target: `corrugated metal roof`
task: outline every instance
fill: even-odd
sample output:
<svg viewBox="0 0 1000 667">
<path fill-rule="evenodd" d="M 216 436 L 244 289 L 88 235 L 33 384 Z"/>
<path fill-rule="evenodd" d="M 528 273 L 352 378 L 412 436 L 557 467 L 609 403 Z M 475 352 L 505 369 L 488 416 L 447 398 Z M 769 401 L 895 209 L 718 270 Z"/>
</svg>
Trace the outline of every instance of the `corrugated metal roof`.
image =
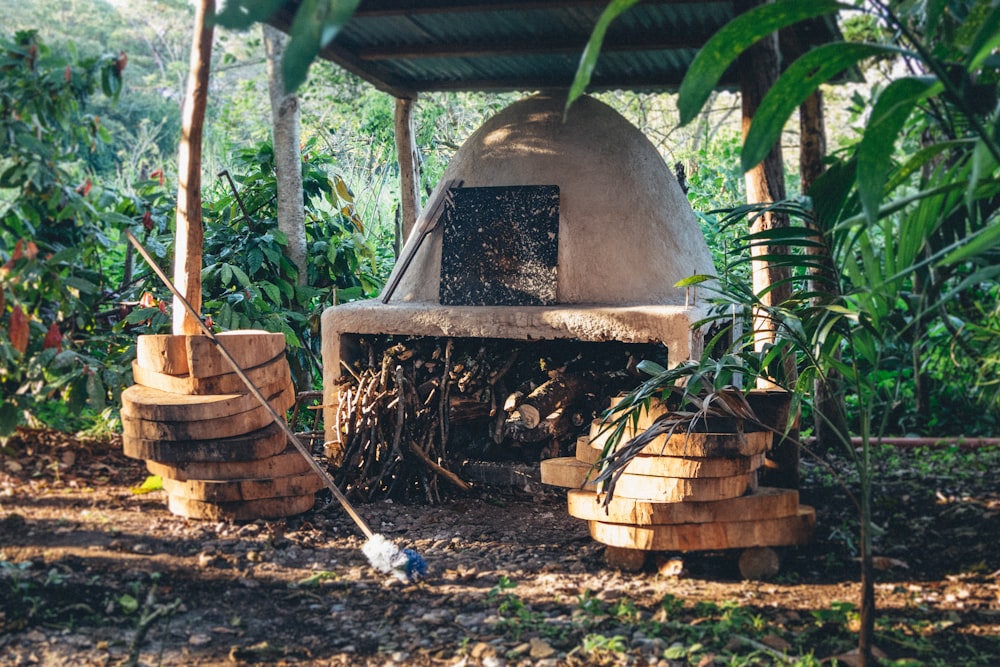
<svg viewBox="0 0 1000 667">
<path fill-rule="evenodd" d="M 405 98 L 422 91 L 465 90 L 525 90 L 569 87 L 573 79 L 584 47 L 608 0 L 363 0 L 354 16 L 321 55 L 394 95 Z M 699 47 L 736 13 L 733 0 L 647 0 L 624 13 L 610 27 L 589 90 L 626 89 L 650 91 L 675 91 Z M 808 49 L 839 36 L 835 23 L 820 20 L 781 36 L 782 61 L 789 62 Z M 290 0 L 271 22 L 286 31 L 301 0 Z M 736 88 L 736 72 L 729 72 L 721 84 Z"/>
</svg>

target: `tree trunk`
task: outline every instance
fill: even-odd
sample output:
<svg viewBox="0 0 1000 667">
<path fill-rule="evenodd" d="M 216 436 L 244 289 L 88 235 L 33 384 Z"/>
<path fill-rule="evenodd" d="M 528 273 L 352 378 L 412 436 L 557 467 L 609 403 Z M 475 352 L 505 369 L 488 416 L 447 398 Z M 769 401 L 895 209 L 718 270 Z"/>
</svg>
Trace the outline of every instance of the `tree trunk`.
<svg viewBox="0 0 1000 667">
<path fill-rule="evenodd" d="M 286 235 L 288 243 L 285 253 L 298 270 L 298 285 L 305 285 L 308 281 L 308 271 L 302 176 L 302 164 L 299 133 L 300 121 L 299 99 L 295 93 L 286 94 L 281 68 L 281 59 L 284 52 L 286 38 L 283 32 L 263 23 L 263 37 L 267 63 L 268 79 L 273 128 L 273 142 L 277 187 L 277 205 L 278 229 Z"/>
<path fill-rule="evenodd" d="M 201 284 L 203 229 L 202 222 L 201 163 L 203 127 L 207 100 L 213 36 L 213 26 L 211 19 L 215 10 L 215 0 L 202 0 L 196 7 L 194 31 L 185 99 L 182 111 L 182 132 L 178 155 L 178 187 L 174 267 L 174 282 L 178 290 L 190 304 L 195 312 L 200 312 L 202 303 Z M 187 311 L 176 296 L 173 300 L 173 334 L 178 335 L 192 335 L 202 333 L 199 324 Z"/>
<path fill-rule="evenodd" d="M 777 35 L 773 34 L 757 43 L 741 55 L 738 62 L 741 98 L 743 138 L 747 135 L 753 117 L 766 93 L 778 77 L 778 52 Z M 763 161 L 745 174 L 748 203 L 755 204 L 776 202 L 786 198 L 782 155 L 779 143 L 774 146 Z M 791 297 L 791 286 L 780 282 L 788 277 L 787 269 L 774 266 L 766 261 L 752 259 L 752 286 L 765 308 L 779 305 Z M 799 451 L 793 441 L 783 439 L 772 449 L 768 483 L 789 488 L 798 488 Z M 753 324 L 755 349 L 761 350 L 776 340 L 777 323 L 772 321 L 765 312 L 755 312 Z M 790 226 L 786 215 L 770 212 L 758 216 L 751 224 L 750 232 L 755 233 Z M 787 252 L 783 246 L 758 246 L 751 248 L 751 258 Z M 789 356 L 785 361 L 785 382 L 791 387 L 796 377 L 795 360 Z M 742 13 L 761 3 L 754 0 L 739 0 L 737 10 Z M 773 388 L 775 383 L 762 379 L 758 381 L 758 388 Z"/>
<path fill-rule="evenodd" d="M 799 107 L 800 133 L 800 163 L 801 193 L 807 194 L 815 181 L 825 170 L 822 159 L 826 148 L 822 93 L 817 90 Z M 839 374 L 831 368 L 826 378 L 817 378 L 813 385 L 814 435 L 821 446 L 840 444 L 849 435 L 845 417 L 846 413 Z M 831 294 L 837 289 L 832 280 L 834 276 L 829 255 L 824 248 L 807 247 L 806 252 L 824 263 L 824 269 L 810 269 L 814 277 L 809 288 L 816 293 Z M 821 299 L 815 298 L 814 304 Z"/>
</svg>

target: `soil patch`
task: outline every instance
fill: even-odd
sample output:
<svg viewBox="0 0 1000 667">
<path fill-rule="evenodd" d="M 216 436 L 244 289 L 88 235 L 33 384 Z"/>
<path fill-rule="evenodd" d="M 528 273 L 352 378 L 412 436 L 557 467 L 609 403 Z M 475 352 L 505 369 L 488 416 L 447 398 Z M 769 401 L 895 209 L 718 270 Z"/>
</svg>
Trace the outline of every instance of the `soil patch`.
<svg viewBox="0 0 1000 667">
<path fill-rule="evenodd" d="M 604 547 L 590 539 L 585 523 L 566 514 L 564 492 L 528 480 L 518 488 L 482 488 L 432 507 L 383 501 L 359 507 L 374 529 L 424 555 L 431 569 L 425 582 L 413 586 L 385 579 L 367 565 L 356 528 L 336 503 L 320 493 L 314 510 L 288 520 L 234 524 L 186 520 L 167 513 L 163 491 L 136 493 L 148 474 L 140 462 L 122 457 L 119 443 L 24 429 L 6 443 L 0 456 L 0 661 L 5 665 L 213 665 L 258 664 L 432 665 L 603 664 L 666 665 L 787 664 L 783 656 L 841 657 L 853 647 L 858 593 L 855 513 L 848 498 L 823 467 L 803 463 L 802 502 L 818 508 L 817 540 L 809 546 L 782 550 L 781 572 L 770 582 L 740 581 L 734 553 L 656 554 L 641 572 L 621 572 L 604 563 Z M 924 664 L 996 664 L 1000 653 L 1000 499 L 995 474 L 998 450 L 914 452 L 884 449 L 878 494 L 879 647 L 889 658 Z"/>
</svg>

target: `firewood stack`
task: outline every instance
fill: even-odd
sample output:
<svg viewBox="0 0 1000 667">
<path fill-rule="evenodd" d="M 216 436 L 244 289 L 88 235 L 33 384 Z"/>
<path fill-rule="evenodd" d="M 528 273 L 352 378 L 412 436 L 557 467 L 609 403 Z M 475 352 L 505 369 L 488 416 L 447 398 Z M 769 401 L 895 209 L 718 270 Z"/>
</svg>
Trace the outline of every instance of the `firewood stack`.
<svg viewBox="0 0 1000 667">
<path fill-rule="evenodd" d="M 637 354 L 643 359 L 662 351 L 662 347 L 603 343 L 411 336 L 366 335 L 355 338 L 352 363 L 343 362 L 345 373 L 337 390 L 334 435 L 326 444 L 326 455 L 337 467 L 334 479 L 350 498 L 372 500 L 379 497 L 440 502 L 442 489 L 468 491 L 472 485 L 458 475 L 466 462 L 493 461 L 533 461 L 571 451 L 577 436 L 587 432 L 592 417 L 615 394 L 636 381 L 627 368 Z"/>
<path fill-rule="evenodd" d="M 284 517 L 310 510 L 322 482 L 261 404 L 253 396 L 210 339 L 199 335 L 148 335 L 137 338 L 137 358 L 133 363 L 134 384 L 122 393 L 123 446 L 125 455 L 145 460 L 150 473 L 161 476 L 171 512 L 184 517 L 215 520 L 247 520 Z M 294 404 L 295 395 L 285 354 L 284 334 L 259 331 L 233 331 L 217 336 L 278 413 L 284 413 Z"/>
<path fill-rule="evenodd" d="M 611 499 L 592 481 L 602 464 L 601 454 L 611 430 L 599 420 L 592 422 L 590 434 L 577 440 L 576 456 L 551 459 L 542 462 L 542 482 L 567 488 L 569 514 L 588 521 L 592 538 L 616 550 L 647 551 L 699 551 L 791 545 L 808 542 L 815 525 L 815 509 L 799 504 L 797 490 L 757 487 L 757 470 L 762 466 L 773 437 L 771 431 L 690 432 L 683 428 L 672 434 L 664 434 L 651 441 L 625 467 L 616 482 Z M 666 409 L 657 405 L 642 415 L 636 425 L 629 424 L 618 447 L 649 427 Z"/>
</svg>

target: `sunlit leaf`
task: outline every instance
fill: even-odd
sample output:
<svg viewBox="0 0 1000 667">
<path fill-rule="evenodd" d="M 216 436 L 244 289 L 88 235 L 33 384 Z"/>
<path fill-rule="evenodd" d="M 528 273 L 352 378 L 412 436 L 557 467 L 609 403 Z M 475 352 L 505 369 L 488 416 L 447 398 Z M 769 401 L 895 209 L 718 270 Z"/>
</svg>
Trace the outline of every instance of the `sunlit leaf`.
<svg viewBox="0 0 1000 667">
<path fill-rule="evenodd" d="M 568 113 L 569 109 L 573 102 L 583 95 L 590 82 L 608 27 L 621 14 L 639 2 L 639 0 L 612 0 L 599 17 L 583 52 L 573 81 L 568 94 L 564 113 Z"/>
<path fill-rule="evenodd" d="M 306 79 L 309 67 L 320 51 L 332 41 L 341 28 L 350 19 L 361 0 L 303 0 L 297 11 L 289 32 L 289 39 L 281 64 L 281 69 L 287 93 L 294 92 Z"/>
<path fill-rule="evenodd" d="M 217 13 L 213 19 L 216 24 L 230 29 L 245 30 L 251 27 L 255 22 L 264 22 L 271 18 L 281 6 L 285 4 L 285 0 L 226 0 L 221 12 Z"/>
<path fill-rule="evenodd" d="M 875 223 L 884 194 L 885 187 L 892 164 L 893 149 L 904 124 L 919 101 L 939 91 L 942 87 L 932 77 L 907 77 L 892 81 L 879 96 L 873 108 L 861 142 L 858 148 L 858 187 L 862 205 L 870 223 Z"/>
<path fill-rule="evenodd" d="M 833 0 L 812 0 L 806 3 L 799 0 L 778 0 L 755 8 L 737 17 L 717 32 L 698 53 L 689 67 L 680 87 L 678 97 L 678 109 L 680 113 L 680 124 L 684 126 L 697 116 L 725 73 L 741 53 L 758 41 L 780 29 L 804 20 L 833 13 L 842 8 L 848 8 Z"/>
<path fill-rule="evenodd" d="M 163 489 L 163 484 L 162 477 L 157 475 L 151 475 L 146 477 L 142 484 L 130 488 L 131 492 L 136 495 L 140 495 Z"/>
<path fill-rule="evenodd" d="M 869 57 L 889 53 L 899 53 L 899 49 L 887 46 L 870 44 L 831 43 L 813 49 L 794 62 L 779 78 L 766 94 L 755 114 L 745 141 L 741 156 L 742 170 L 748 171 L 764 159 L 778 140 L 789 117 L 820 85 L 826 83 L 846 69 Z"/>
<path fill-rule="evenodd" d="M 971 56 L 968 66 L 969 71 L 976 71 L 1000 44 L 1000 4 L 994 3 L 992 9 L 985 18 L 968 50 Z"/>
</svg>

